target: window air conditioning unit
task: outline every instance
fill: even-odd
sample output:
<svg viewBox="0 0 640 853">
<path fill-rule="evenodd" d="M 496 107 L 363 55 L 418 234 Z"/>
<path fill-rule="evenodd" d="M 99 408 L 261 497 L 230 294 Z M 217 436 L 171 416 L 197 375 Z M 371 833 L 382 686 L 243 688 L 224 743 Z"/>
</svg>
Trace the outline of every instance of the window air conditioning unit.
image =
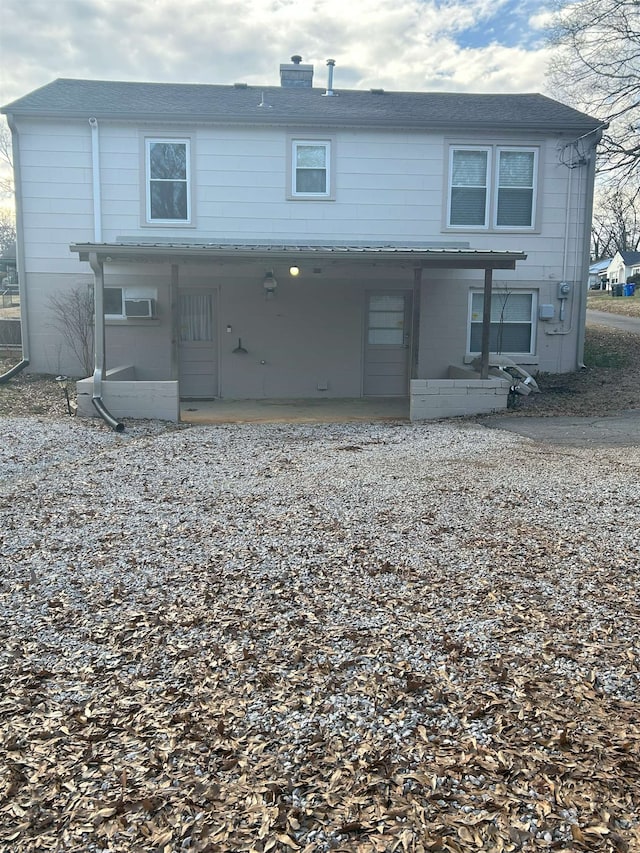
<svg viewBox="0 0 640 853">
<path fill-rule="evenodd" d="M 138 298 L 136 299 L 125 299 L 125 316 L 128 318 L 153 318 L 156 316 L 155 311 L 155 300 L 152 298 Z"/>
</svg>

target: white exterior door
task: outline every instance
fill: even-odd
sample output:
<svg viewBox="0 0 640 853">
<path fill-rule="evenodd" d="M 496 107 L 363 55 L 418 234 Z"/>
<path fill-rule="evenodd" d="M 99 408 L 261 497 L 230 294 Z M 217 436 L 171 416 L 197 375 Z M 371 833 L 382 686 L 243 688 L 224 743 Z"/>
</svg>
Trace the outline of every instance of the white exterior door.
<svg viewBox="0 0 640 853">
<path fill-rule="evenodd" d="M 191 398 L 210 399 L 218 396 L 218 358 L 216 332 L 215 292 L 211 290 L 186 290 L 179 293 L 179 392 L 181 398 Z"/>
<path fill-rule="evenodd" d="M 365 396 L 407 396 L 409 387 L 409 366 L 412 295 L 411 291 L 381 291 L 369 293 L 367 297 L 363 392 Z"/>
</svg>

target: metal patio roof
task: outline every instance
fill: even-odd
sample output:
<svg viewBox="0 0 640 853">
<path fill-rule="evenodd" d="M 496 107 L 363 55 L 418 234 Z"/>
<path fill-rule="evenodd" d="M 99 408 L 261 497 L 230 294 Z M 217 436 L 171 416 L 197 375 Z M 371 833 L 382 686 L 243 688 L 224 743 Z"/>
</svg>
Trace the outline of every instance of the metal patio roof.
<svg viewBox="0 0 640 853">
<path fill-rule="evenodd" d="M 99 262 L 149 260 L 153 258 L 180 261 L 215 259 L 300 259 L 307 258 L 398 263 L 402 262 L 425 268 L 508 269 L 515 269 L 516 262 L 525 260 L 527 256 L 523 251 L 490 250 L 465 248 L 389 245 L 280 244 L 260 243 L 251 244 L 202 242 L 197 243 L 127 242 L 106 243 L 74 243 L 70 245 L 70 250 L 79 254 L 79 259 L 87 262 L 92 254 Z"/>
</svg>

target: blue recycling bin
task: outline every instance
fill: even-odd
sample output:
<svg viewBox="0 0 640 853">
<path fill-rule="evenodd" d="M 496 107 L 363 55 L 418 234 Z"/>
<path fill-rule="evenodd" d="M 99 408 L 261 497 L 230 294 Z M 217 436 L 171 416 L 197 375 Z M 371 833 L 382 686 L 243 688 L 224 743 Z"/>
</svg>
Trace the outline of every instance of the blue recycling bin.
<svg viewBox="0 0 640 853">
<path fill-rule="evenodd" d="M 634 296 L 635 286 L 633 283 L 626 283 L 623 287 L 623 295 L 626 297 Z"/>
</svg>

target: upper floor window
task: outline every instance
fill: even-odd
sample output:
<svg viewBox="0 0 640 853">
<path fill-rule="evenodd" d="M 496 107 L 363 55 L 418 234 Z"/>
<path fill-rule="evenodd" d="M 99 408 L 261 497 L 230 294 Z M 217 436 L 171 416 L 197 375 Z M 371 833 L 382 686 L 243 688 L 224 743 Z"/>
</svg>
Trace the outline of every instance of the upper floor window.
<svg viewBox="0 0 640 853">
<path fill-rule="evenodd" d="M 488 149 L 479 149 L 461 148 L 451 150 L 451 172 L 449 224 L 456 226 L 468 226 L 485 227 L 488 219 L 488 204 L 489 198 L 488 187 L 490 164 Z"/>
<path fill-rule="evenodd" d="M 324 199 L 332 197 L 331 140 L 292 139 L 291 144 L 291 177 L 290 194 L 292 198 Z"/>
<path fill-rule="evenodd" d="M 511 149 L 501 148 L 497 152 L 498 159 L 497 180 L 496 226 L 501 227 L 529 227 L 533 226 L 535 213 L 534 198 L 536 167 L 536 154 L 534 150 Z"/>
<path fill-rule="evenodd" d="M 147 178 L 146 201 L 146 218 L 148 223 L 191 223 L 190 158 L 190 139 L 146 138 L 145 143 L 146 171 Z"/>
<path fill-rule="evenodd" d="M 448 226 L 471 229 L 518 229 L 534 227 L 536 212 L 535 208 L 537 173 L 537 150 L 533 148 L 490 146 L 452 146 L 450 150 L 449 181 Z"/>
</svg>

